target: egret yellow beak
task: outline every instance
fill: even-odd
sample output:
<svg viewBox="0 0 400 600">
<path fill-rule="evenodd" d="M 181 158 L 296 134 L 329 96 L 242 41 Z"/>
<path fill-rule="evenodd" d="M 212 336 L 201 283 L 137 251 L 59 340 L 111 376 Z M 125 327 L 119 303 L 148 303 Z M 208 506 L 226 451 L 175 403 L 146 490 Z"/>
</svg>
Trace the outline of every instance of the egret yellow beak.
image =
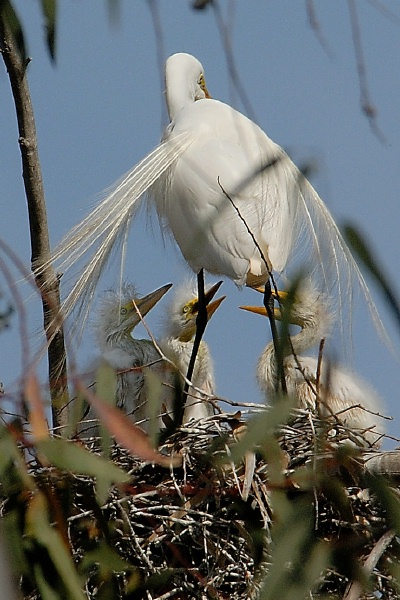
<svg viewBox="0 0 400 600">
<path fill-rule="evenodd" d="M 210 318 L 225 297 L 225 296 L 218 300 L 211 302 L 223 282 L 219 281 L 210 288 L 205 294 L 205 302 L 206 300 L 208 318 Z M 193 315 L 198 311 L 198 300 L 194 301 L 191 311 Z M 215 307 L 214 306 L 215 303 L 219 303 Z M 211 308 L 211 315 L 210 312 L 210 306 Z"/>
<path fill-rule="evenodd" d="M 263 316 L 266 317 L 268 316 L 266 309 L 264 306 L 240 306 L 239 308 L 244 310 L 258 314 Z M 277 320 L 282 320 L 282 313 L 280 309 L 278 308 L 274 308 L 274 318 Z"/>
<path fill-rule="evenodd" d="M 166 284 L 158 289 L 143 297 L 132 301 L 133 306 L 136 307 L 142 317 L 144 317 L 159 301 L 172 286 L 172 284 Z M 138 316 L 138 322 L 140 319 L 138 314 Z"/>
<path fill-rule="evenodd" d="M 220 281 L 215 284 L 205 293 L 205 297 L 207 305 L 209 304 L 211 300 L 212 300 L 219 289 L 223 282 L 221 281 Z"/>
<path fill-rule="evenodd" d="M 278 299 L 283 303 L 287 300 L 288 296 L 288 292 L 278 290 L 276 293 L 274 289 L 271 289 L 271 294 L 274 299 L 278 300 Z M 264 294 L 265 292 L 264 286 L 260 286 L 253 289 L 260 293 Z"/>
<path fill-rule="evenodd" d="M 239 308 L 243 310 L 244 310 L 258 314 L 259 314 L 266 317 L 267 316 L 267 312 L 265 307 L 261 306 L 240 306 Z"/>
<path fill-rule="evenodd" d="M 207 319 L 209 320 L 214 313 L 226 297 L 227 296 L 222 296 L 207 305 Z"/>
<path fill-rule="evenodd" d="M 212 98 L 206 86 L 204 75 L 202 73 L 199 83 L 201 88 L 205 95 L 205 98 L 209 99 Z"/>
</svg>

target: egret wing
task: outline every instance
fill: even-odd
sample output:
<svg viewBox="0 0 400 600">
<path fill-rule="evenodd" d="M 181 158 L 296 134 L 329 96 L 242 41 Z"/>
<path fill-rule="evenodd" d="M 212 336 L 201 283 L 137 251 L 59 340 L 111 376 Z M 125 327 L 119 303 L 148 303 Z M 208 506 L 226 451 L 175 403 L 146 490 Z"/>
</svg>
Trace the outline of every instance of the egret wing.
<svg viewBox="0 0 400 600">
<path fill-rule="evenodd" d="M 164 141 L 159 145 L 104 193 L 104 200 L 68 233 L 56 248 L 51 259 L 56 263 L 59 271 L 69 270 L 91 251 L 92 252 L 62 306 L 64 314 L 67 317 L 76 306 L 82 322 L 85 322 L 96 286 L 114 248 L 125 243 L 132 219 L 140 206 L 140 202 L 154 182 L 185 150 L 190 143 L 190 137 L 183 134 L 173 139 Z"/>
</svg>

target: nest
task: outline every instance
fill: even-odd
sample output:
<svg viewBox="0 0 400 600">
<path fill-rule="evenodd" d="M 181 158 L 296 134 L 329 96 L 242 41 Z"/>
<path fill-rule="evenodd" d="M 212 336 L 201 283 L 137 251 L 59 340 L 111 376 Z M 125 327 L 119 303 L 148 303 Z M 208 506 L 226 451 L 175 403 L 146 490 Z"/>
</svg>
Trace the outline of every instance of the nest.
<svg viewBox="0 0 400 600">
<path fill-rule="evenodd" d="M 31 466 L 39 488 L 46 491 L 48 497 L 57 497 L 64 511 L 67 538 L 78 570 L 85 578 L 84 590 L 89 599 L 112 598 L 142 598 L 147 600 L 228 598 L 235 600 L 256 598 L 269 569 L 274 545 L 270 542 L 275 512 L 270 493 L 279 487 L 291 502 L 304 497 L 312 506 L 315 522 L 315 537 L 330 544 L 337 556 L 332 567 L 320 574 L 310 597 L 345 597 L 356 571 L 348 565 L 372 564 L 368 592 L 358 598 L 399 598 L 399 590 L 392 573 L 392 565 L 398 561 L 400 552 L 399 544 L 387 521 L 384 508 L 377 497 L 368 488 L 356 441 L 350 453 L 341 451 L 343 440 L 349 439 L 349 432 L 337 424 L 329 425 L 307 411 L 297 411 L 292 420 L 275 433 L 281 451 L 282 481 L 278 484 L 271 482 L 268 464 L 262 451 L 257 457 L 248 499 L 243 498 L 244 461 L 236 465 L 225 460 L 237 438 L 238 415 L 216 415 L 191 426 L 183 427 L 173 435 L 161 449 L 164 453 L 179 452 L 183 458 L 182 467 L 170 469 L 140 462 L 114 443 L 111 452 L 111 459 L 130 474 L 130 484 L 112 489 L 105 505 L 98 507 L 95 485 L 92 479 L 49 468 Z M 105 573 L 100 558 L 88 564 L 87 554 L 95 555 L 107 546 L 122 563 Z M 346 499 L 346 510 L 337 502 L 326 481 L 338 481 Z M 23 579 L 24 599 L 38 600 L 40 596 L 32 579 Z M 99 452 L 98 440 L 86 441 L 89 450 Z M 352 559 L 341 569 L 340 552 Z M 3 514 L 8 511 L 5 501 Z"/>
</svg>

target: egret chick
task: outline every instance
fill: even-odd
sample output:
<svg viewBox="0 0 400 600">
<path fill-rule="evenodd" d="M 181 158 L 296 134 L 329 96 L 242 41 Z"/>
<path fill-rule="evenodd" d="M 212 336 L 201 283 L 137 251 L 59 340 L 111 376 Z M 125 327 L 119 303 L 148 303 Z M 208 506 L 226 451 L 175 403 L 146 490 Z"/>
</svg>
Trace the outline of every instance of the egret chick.
<svg viewBox="0 0 400 600">
<path fill-rule="evenodd" d="M 199 306 L 198 299 L 194 292 L 192 283 L 186 283 L 177 291 L 167 313 L 164 327 L 165 335 L 159 343 L 160 348 L 167 358 L 173 362 L 180 373 L 186 375 L 191 357 L 196 329 L 196 322 Z M 215 393 L 214 369 L 208 346 L 205 342 L 201 340 L 192 378 L 193 387 L 189 387 L 182 423 L 186 423 L 192 419 L 202 419 L 213 414 L 212 405 L 206 400 Z M 224 296 L 212 301 L 222 282 L 219 282 L 205 292 L 205 297 L 207 312 L 208 321 L 225 298 Z M 202 390 L 204 394 L 198 391 Z"/>
<path fill-rule="evenodd" d="M 102 359 L 117 371 L 117 382 L 116 405 L 145 429 L 149 413 L 147 403 L 144 375 L 141 369 L 147 365 L 157 372 L 161 372 L 160 362 L 161 358 L 152 341 L 144 339 L 136 339 L 132 337 L 132 331 L 140 321 L 139 313 L 143 317 L 153 308 L 170 288 L 173 284 L 168 284 L 141 298 L 138 297 L 134 287 L 129 284 L 125 284 L 120 292 L 110 290 L 105 294 L 98 312 L 95 328 L 97 343 Z M 134 366 L 139 370 L 131 370 Z M 164 400 L 160 399 L 160 407 Z"/>
<path fill-rule="evenodd" d="M 366 383 L 355 377 L 352 373 L 337 365 L 333 365 L 324 357 L 320 362 L 316 357 L 302 356 L 302 352 L 318 344 L 330 334 L 332 326 L 332 316 L 329 310 L 329 299 L 309 285 L 302 283 L 292 299 L 288 293 L 281 291 L 272 294 L 280 303 L 280 307 L 274 309 L 274 315 L 277 320 L 284 320 L 301 328 L 300 332 L 290 337 L 290 343 L 283 346 L 283 367 L 288 394 L 295 398 L 297 407 L 315 409 L 318 400 L 320 413 L 327 417 L 335 417 L 349 429 L 360 435 L 367 445 L 378 447 L 384 432 L 382 417 L 376 414 L 381 406 L 377 396 Z M 275 390 L 275 383 L 277 375 L 277 364 L 274 346 L 272 342 L 266 346 L 259 359 L 257 369 L 257 377 L 259 385 L 269 398 L 273 397 Z M 265 307 L 243 306 L 239 308 L 266 316 Z"/>
</svg>

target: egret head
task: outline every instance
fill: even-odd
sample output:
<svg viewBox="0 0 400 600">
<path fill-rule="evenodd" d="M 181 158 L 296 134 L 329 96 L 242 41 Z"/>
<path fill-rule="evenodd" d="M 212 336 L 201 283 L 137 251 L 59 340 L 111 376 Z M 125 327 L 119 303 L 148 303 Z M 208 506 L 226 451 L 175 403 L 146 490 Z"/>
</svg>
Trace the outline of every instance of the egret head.
<svg viewBox="0 0 400 600">
<path fill-rule="evenodd" d="M 96 325 L 96 333 L 100 343 L 110 338 L 115 336 L 119 337 L 124 334 L 129 335 L 133 329 L 140 321 L 140 315 L 143 317 L 148 313 L 170 288 L 173 284 L 168 284 L 143 297 L 139 297 L 133 285 L 129 284 L 124 284 L 120 291 L 108 290 L 102 299 L 98 314 Z"/>
<path fill-rule="evenodd" d="M 188 342 L 194 338 L 196 331 L 196 321 L 199 306 L 198 299 L 191 283 L 186 283 L 178 289 L 172 302 L 169 309 L 165 326 L 167 336 L 178 339 L 183 342 Z M 205 295 L 207 306 L 207 314 L 209 320 L 216 310 L 225 298 L 225 296 L 212 301 L 222 282 L 219 282 L 206 291 Z"/>
<path fill-rule="evenodd" d="M 165 69 L 166 91 L 166 97 L 168 112 L 171 121 L 184 106 L 201 99 L 210 98 L 205 82 L 203 68 L 200 62 L 196 58 L 189 54 L 183 53 L 175 53 L 167 59 Z"/>
</svg>

